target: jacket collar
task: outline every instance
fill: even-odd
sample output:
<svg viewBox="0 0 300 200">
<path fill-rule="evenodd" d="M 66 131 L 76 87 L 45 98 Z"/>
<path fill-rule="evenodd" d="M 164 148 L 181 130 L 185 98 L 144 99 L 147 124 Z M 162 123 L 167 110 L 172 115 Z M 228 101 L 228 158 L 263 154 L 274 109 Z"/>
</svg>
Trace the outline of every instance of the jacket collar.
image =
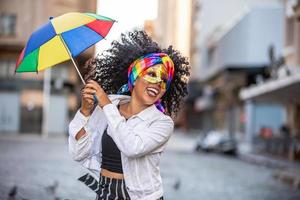
<svg viewBox="0 0 300 200">
<path fill-rule="evenodd" d="M 153 119 L 160 116 L 160 114 L 163 114 L 156 108 L 155 104 L 154 104 L 139 112 L 139 113 L 134 116 L 136 116 L 140 118 L 145 121 L 151 119 Z M 120 102 L 121 104 L 129 102 L 131 98 L 131 96 L 125 95 L 109 95 L 110 100 L 111 100 L 114 105 L 118 105 Z"/>
</svg>

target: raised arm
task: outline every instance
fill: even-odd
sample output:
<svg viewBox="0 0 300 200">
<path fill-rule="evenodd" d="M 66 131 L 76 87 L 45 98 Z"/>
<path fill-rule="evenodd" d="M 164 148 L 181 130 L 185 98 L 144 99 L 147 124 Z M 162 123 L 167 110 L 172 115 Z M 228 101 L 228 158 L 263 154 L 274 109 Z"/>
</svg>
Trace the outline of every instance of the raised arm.
<svg viewBox="0 0 300 200">
<path fill-rule="evenodd" d="M 92 148 L 94 143 L 99 143 L 99 135 L 98 133 L 103 127 L 106 123 L 103 117 L 102 110 L 98 105 L 93 111 L 94 106 L 94 102 L 93 95 L 95 91 L 86 85 L 81 92 L 82 102 L 81 107 L 77 112 L 74 118 L 69 125 L 69 151 L 75 161 L 82 161 L 92 155 L 99 152 L 99 149 Z"/>
<path fill-rule="evenodd" d="M 84 116 L 79 109 L 71 122 L 70 121 L 69 128 L 69 151 L 73 159 L 77 161 L 82 161 L 87 158 L 94 154 L 98 153 L 98 149 L 93 149 L 93 144 L 99 142 L 100 138 L 99 138 L 99 133 L 103 127 L 106 122 L 104 122 L 102 110 L 98 106 L 90 116 Z"/>
</svg>

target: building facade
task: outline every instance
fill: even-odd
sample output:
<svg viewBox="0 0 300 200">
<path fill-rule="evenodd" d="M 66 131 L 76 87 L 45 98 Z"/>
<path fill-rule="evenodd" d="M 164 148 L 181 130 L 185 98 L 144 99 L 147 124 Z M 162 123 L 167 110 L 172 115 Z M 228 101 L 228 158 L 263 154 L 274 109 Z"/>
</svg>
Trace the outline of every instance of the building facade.
<svg viewBox="0 0 300 200">
<path fill-rule="evenodd" d="M 43 105 L 44 99 L 43 94 L 44 72 L 34 73 L 30 73 L 14 74 L 16 60 L 24 47 L 32 32 L 47 21 L 51 16 L 55 17 L 68 12 L 95 12 L 96 8 L 96 0 L 87 1 L 73 0 L 24 0 L 21 5 L 19 0 L 1 0 L 0 5 L 0 86 L 0 132 L 17 133 L 41 133 L 42 129 L 43 113 Z M 80 82 L 75 70 L 70 62 L 66 62 L 47 70 L 51 71 L 51 86 L 50 105 L 49 112 L 46 113 L 49 120 L 47 129 L 52 133 L 57 133 L 59 134 L 66 133 L 69 119 L 78 105 L 78 93 Z M 90 57 L 93 56 L 93 47 L 78 57 L 77 61 L 80 66 Z"/>
<path fill-rule="evenodd" d="M 190 57 L 191 35 L 191 25 L 193 5 L 194 0 L 181 1 L 183 0 L 158 0 L 158 14 L 157 19 L 155 22 L 154 28 L 155 30 L 154 39 L 158 41 L 159 44 L 164 47 L 168 47 L 169 45 L 173 45 L 177 49 L 185 56 Z"/>
<path fill-rule="evenodd" d="M 153 23 L 152 31 L 147 31 L 151 33 L 153 39 L 158 42 L 158 44 L 164 48 L 166 48 L 171 45 L 177 50 L 179 51 L 191 61 L 192 51 L 193 37 L 190 37 L 194 34 L 193 21 L 194 20 L 193 15 L 197 9 L 196 0 L 158 0 L 158 12 L 157 19 Z M 185 102 L 178 116 L 175 123 L 177 127 L 182 127 L 185 131 L 187 127 L 186 117 L 187 113 L 186 104 Z M 187 77 L 183 77 L 184 80 L 188 81 Z M 149 30 L 146 25 L 145 30 Z"/>
<path fill-rule="evenodd" d="M 250 121 L 247 133 L 250 137 L 254 134 L 251 127 L 253 116 L 252 117 L 253 110 L 251 105 L 263 102 L 280 104 L 284 106 L 287 114 L 286 122 L 283 127 L 284 127 L 279 135 L 274 134 L 269 140 L 270 142 L 275 141 L 285 144 L 287 150 L 283 152 L 284 156 L 292 160 L 299 160 L 300 156 L 300 104 L 299 100 L 300 74 L 300 26 L 299 17 L 300 1 L 285 0 L 284 12 L 284 47 L 282 51 L 282 61 L 273 66 L 273 72 L 271 77 L 263 82 L 243 89 L 240 93 L 240 98 L 248 103 L 248 109 L 246 109 Z M 250 141 L 252 145 L 254 143 Z"/>
</svg>

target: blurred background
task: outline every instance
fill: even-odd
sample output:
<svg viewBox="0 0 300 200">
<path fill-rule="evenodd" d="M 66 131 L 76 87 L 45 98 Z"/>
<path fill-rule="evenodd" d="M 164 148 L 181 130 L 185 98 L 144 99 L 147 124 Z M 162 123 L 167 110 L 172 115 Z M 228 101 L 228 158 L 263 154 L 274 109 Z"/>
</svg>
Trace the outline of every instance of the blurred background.
<svg viewBox="0 0 300 200">
<path fill-rule="evenodd" d="M 82 84 L 71 62 L 69 61 L 38 73 L 30 73 L 14 74 L 16 61 L 31 33 L 48 20 L 50 16 L 55 17 L 68 12 L 92 12 L 118 20 L 106 38 L 76 58 L 78 65 L 82 67 L 86 60 L 99 54 L 109 47 L 112 40 L 118 39 L 121 33 L 135 29 L 143 29 L 163 47 L 172 45 L 190 60 L 191 68 L 191 76 L 188 81 L 189 93 L 176 120 L 176 129 L 161 160 L 161 169 L 166 199 L 227 199 L 231 200 L 270 199 L 300 199 L 300 27 L 300 0 L 103 0 L 0 0 L 0 199 L 94 199 L 96 194 L 76 179 L 87 171 L 70 159 L 67 148 L 68 125 L 80 105 L 80 89 Z"/>
</svg>

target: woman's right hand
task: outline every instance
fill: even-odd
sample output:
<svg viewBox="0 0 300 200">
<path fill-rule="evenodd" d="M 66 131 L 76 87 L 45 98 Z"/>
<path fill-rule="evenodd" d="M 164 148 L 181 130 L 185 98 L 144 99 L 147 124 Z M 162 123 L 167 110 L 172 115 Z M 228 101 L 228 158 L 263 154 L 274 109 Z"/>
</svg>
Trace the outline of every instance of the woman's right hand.
<svg viewBox="0 0 300 200">
<path fill-rule="evenodd" d="M 90 95 L 93 95 L 95 91 L 90 89 L 91 88 L 86 87 L 86 85 L 82 88 L 81 93 L 81 106 L 80 110 L 83 115 L 88 116 L 90 115 L 92 110 L 94 106 L 94 99 L 92 99 L 91 100 Z"/>
</svg>

